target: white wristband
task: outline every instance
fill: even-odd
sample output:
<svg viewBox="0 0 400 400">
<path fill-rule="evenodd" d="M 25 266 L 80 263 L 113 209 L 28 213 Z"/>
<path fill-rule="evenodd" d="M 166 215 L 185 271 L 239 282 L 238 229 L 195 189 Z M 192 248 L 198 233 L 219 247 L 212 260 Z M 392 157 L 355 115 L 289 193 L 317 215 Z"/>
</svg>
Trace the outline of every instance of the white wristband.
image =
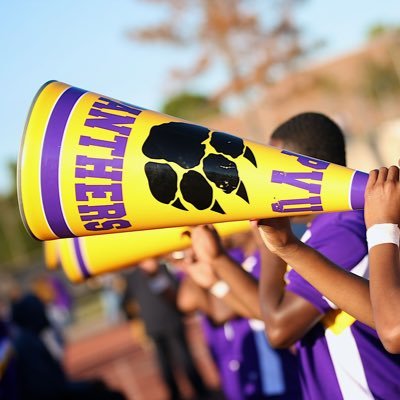
<svg viewBox="0 0 400 400">
<path fill-rule="evenodd" d="M 397 224 L 387 223 L 380 224 L 376 224 L 369 228 L 366 235 L 367 236 L 368 248 L 369 250 L 373 247 L 377 245 L 388 243 L 392 243 L 399 246 L 400 234 L 400 230 Z"/>
<path fill-rule="evenodd" d="M 209 290 L 211 294 L 218 298 L 222 298 L 228 293 L 230 289 L 229 285 L 225 282 L 221 280 L 219 280 L 211 286 Z"/>
</svg>

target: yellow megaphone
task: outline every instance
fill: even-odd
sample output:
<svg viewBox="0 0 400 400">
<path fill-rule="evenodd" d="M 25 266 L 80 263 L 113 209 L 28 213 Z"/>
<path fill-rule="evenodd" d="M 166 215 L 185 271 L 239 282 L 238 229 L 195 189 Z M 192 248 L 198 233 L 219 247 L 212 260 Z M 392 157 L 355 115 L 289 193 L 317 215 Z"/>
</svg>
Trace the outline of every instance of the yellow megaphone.
<svg viewBox="0 0 400 400">
<path fill-rule="evenodd" d="M 34 100 L 27 123 L 18 166 L 18 185 L 20 209 L 26 227 L 34 237 L 43 240 L 230 221 L 237 221 L 285 215 L 302 215 L 315 212 L 342 211 L 363 208 L 367 174 L 330 163 L 246 140 L 122 102 L 58 82 L 52 81 L 43 86 Z"/>
<path fill-rule="evenodd" d="M 159 256 L 170 252 L 184 249 L 190 246 L 191 240 L 189 236 L 184 233 L 191 229 L 187 227 L 178 227 L 125 233 L 117 235 L 101 235 L 63 239 L 44 242 L 57 244 L 60 262 L 64 271 L 69 279 L 74 282 L 79 282 L 90 277 L 96 276 L 130 267 L 146 258 Z M 235 233 L 244 232 L 250 230 L 250 223 L 246 221 L 215 224 L 215 228 L 222 237 L 226 237 Z"/>
<path fill-rule="evenodd" d="M 49 269 L 53 270 L 56 269 L 59 264 L 60 260 L 59 251 L 58 240 L 53 240 L 55 241 L 43 241 L 44 259 L 45 264 Z"/>
</svg>

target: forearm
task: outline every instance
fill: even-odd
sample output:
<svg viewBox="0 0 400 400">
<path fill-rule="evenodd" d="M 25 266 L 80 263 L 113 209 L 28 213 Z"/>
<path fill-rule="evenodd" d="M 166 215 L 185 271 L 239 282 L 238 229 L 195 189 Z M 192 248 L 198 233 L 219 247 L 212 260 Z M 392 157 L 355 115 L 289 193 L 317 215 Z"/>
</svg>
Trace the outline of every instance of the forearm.
<svg viewBox="0 0 400 400">
<path fill-rule="evenodd" d="M 210 307 L 211 313 L 210 311 L 209 317 L 217 324 L 222 324 L 234 318 L 238 317 L 242 317 L 246 318 L 248 313 L 247 309 L 239 302 L 238 302 L 233 294 L 229 292 L 221 298 L 215 296 L 209 292 L 208 295 Z"/>
<path fill-rule="evenodd" d="M 286 272 L 287 266 L 285 261 L 265 248 L 262 253 L 262 267 L 260 283 L 260 300 L 263 319 L 265 323 L 266 334 L 272 346 L 280 348 L 288 348 L 300 339 L 319 321 L 322 316 L 318 310 L 311 304 L 300 296 L 286 290 L 284 278 Z"/>
<path fill-rule="evenodd" d="M 213 305 L 223 302 L 225 305 L 225 311 L 218 308 L 214 311 L 215 318 L 225 322 L 229 319 L 239 316 L 245 318 L 255 318 L 254 313 L 250 312 L 248 308 L 242 303 L 234 293 L 230 290 L 225 296 L 220 299 L 216 298 L 212 303 Z M 215 297 L 211 293 L 210 296 Z M 227 311 L 230 310 L 230 312 Z"/>
<path fill-rule="evenodd" d="M 230 288 L 229 296 L 227 296 L 225 300 L 242 316 L 249 318 L 261 318 L 261 314 L 258 293 L 258 284 L 256 280 L 232 259 L 227 254 L 223 253 L 216 258 L 212 263 L 212 267 L 218 278 L 226 282 Z"/>
<path fill-rule="evenodd" d="M 309 247 L 300 241 L 297 240 L 284 248 L 277 250 L 277 254 L 283 259 L 305 279 L 327 298 L 339 308 L 371 327 L 375 327 L 372 311 L 369 289 L 369 281 L 343 269 L 331 262 L 315 250 Z"/>
<path fill-rule="evenodd" d="M 400 274 L 399 251 L 398 246 L 389 243 L 373 247 L 370 251 L 370 292 L 374 318 L 377 330 L 382 340 L 389 351 L 400 352 Z"/>
<path fill-rule="evenodd" d="M 208 291 L 198 286 L 191 278 L 187 277 L 182 281 L 178 291 L 177 302 L 178 307 L 181 311 L 185 313 L 189 313 L 197 311 L 200 311 L 208 315 L 211 313 L 211 305 Z"/>
<path fill-rule="evenodd" d="M 266 333 L 272 345 L 276 347 L 288 347 L 302 337 L 305 331 L 299 331 L 297 327 L 293 327 L 292 323 L 296 318 L 297 310 L 290 305 L 289 302 L 285 302 L 285 298 L 288 294 L 285 290 L 285 285 L 284 276 L 288 265 L 279 257 L 265 249 L 262 254 L 262 265 L 259 294 L 262 316 L 266 329 Z"/>
</svg>

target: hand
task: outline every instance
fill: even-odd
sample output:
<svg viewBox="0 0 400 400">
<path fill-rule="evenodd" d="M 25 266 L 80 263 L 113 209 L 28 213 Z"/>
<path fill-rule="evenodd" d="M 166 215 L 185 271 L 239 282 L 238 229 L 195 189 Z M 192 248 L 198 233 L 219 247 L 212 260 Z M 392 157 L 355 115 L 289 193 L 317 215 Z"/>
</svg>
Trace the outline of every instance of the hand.
<svg viewBox="0 0 400 400">
<path fill-rule="evenodd" d="M 291 244 L 295 243 L 298 240 L 293 233 L 290 226 L 290 222 L 288 217 L 283 217 L 281 218 L 275 218 L 265 219 L 258 221 L 258 225 L 260 233 L 264 243 L 271 252 L 279 255 L 288 250 Z"/>
<path fill-rule="evenodd" d="M 388 169 L 383 167 L 378 170 L 373 170 L 370 172 L 365 194 L 365 222 L 367 228 L 380 223 L 389 223 L 400 224 L 400 193 L 399 168 L 395 166 L 392 166 Z"/>
<path fill-rule="evenodd" d="M 203 262 L 196 262 L 185 266 L 185 272 L 189 275 L 196 284 L 205 289 L 209 289 L 212 285 L 218 281 L 218 279 L 212 268 L 210 264 Z"/>
<path fill-rule="evenodd" d="M 217 232 L 213 226 L 209 225 L 201 225 L 203 226 L 198 226 L 192 229 L 191 233 L 192 243 L 192 248 L 195 254 L 196 260 L 202 262 L 210 264 L 217 258 L 225 253 L 225 251 L 222 245 L 221 240 Z"/>
<path fill-rule="evenodd" d="M 191 277 L 194 282 L 199 286 L 208 290 L 218 279 L 211 266 L 211 265 L 205 262 L 197 261 L 194 253 L 192 248 L 187 248 L 183 253 L 181 259 L 174 259 L 172 256 L 171 258 L 173 265 Z"/>
</svg>

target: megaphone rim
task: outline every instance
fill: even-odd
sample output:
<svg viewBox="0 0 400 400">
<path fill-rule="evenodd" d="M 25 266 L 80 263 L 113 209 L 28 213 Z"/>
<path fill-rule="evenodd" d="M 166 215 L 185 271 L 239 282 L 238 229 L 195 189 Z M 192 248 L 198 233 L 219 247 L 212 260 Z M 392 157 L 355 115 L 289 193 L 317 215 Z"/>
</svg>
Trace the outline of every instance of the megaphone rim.
<svg viewBox="0 0 400 400">
<path fill-rule="evenodd" d="M 21 143 L 19 149 L 17 164 L 17 194 L 18 204 L 19 210 L 23 224 L 25 228 L 31 237 L 37 240 L 41 240 L 37 237 L 36 237 L 28 225 L 24 210 L 22 196 L 21 182 L 22 168 L 21 166 L 22 162 L 23 154 L 25 147 L 25 142 L 27 134 L 27 129 L 32 115 L 33 109 L 35 105 L 37 100 L 46 87 L 55 82 L 60 82 L 56 80 L 49 80 L 42 85 L 37 92 L 34 97 L 31 103 L 25 122 Z"/>
</svg>

